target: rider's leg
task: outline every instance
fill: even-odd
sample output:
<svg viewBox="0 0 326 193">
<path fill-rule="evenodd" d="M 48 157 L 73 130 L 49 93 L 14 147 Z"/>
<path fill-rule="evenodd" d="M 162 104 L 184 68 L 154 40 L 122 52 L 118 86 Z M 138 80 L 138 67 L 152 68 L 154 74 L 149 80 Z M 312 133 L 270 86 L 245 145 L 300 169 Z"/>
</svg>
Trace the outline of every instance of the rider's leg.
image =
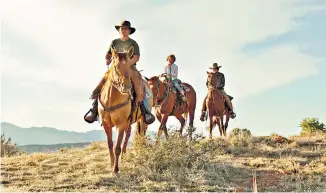
<svg viewBox="0 0 326 193">
<path fill-rule="evenodd" d="M 223 89 L 218 90 L 222 93 L 221 94 L 225 97 L 227 105 L 229 106 L 230 112 L 230 116 L 233 120 L 236 116 L 236 115 L 233 111 L 233 106 L 231 101 L 229 97 L 224 90 L 225 89 Z"/>
<path fill-rule="evenodd" d="M 102 88 L 106 81 L 108 77 L 108 71 L 103 77 L 96 87 L 93 91 L 91 97 L 89 98 L 94 100 L 92 104 L 92 108 L 84 115 L 84 120 L 89 123 L 92 123 L 97 120 L 98 112 L 98 98 Z"/>
<path fill-rule="evenodd" d="M 185 101 L 187 101 L 187 98 L 186 98 L 184 90 L 182 89 L 178 82 L 178 79 L 174 79 L 173 82 L 174 85 L 179 91 L 182 96 L 182 100 Z"/>
<path fill-rule="evenodd" d="M 142 76 L 141 75 L 136 68 L 135 64 L 133 67 L 132 65 L 133 72 L 131 78 L 132 83 L 136 93 L 136 102 L 138 105 L 139 103 L 141 108 L 140 108 L 145 120 L 146 125 L 147 124 L 150 124 L 154 122 L 155 120 L 155 116 L 152 114 L 150 109 L 148 103 L 145 92 L 145 85 L 143 82 Z"/>
</svg>

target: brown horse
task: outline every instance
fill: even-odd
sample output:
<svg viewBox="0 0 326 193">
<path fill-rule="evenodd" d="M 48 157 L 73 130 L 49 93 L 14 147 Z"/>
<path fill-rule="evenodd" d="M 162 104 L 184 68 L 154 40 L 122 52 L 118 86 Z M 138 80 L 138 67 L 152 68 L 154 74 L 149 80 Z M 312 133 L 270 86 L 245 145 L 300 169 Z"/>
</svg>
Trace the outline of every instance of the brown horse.
<svg viewBox="0 0 326 193">
<path fill-rule="evenodd" d="M 206 105 L 210 124 L 209 129 L 210 134 L 209 138 L 212 139 L 212 131 L 215 126 L 218 125 L 221 137 L 222 136 L 226 136 L 226 131 L 230 117 L 230 115 L 227 109 L 224 96 L 222 95 L 218 89 L 216 89 L 215 83 L 217 82 L 211 72 L 207 72 L 208 76 L 209 85 L 213 85 L 212 86 L 208 88 L 208 95 L 206 101 Z M 224 124 L 224 115 L 226 116 L 226 120 Z"/>
<path fill-rule="evenodd" d="M 136 122 L 138 126 L 143 128 L 140 130 L 146 131 L 147 126 L 143 120 L 143 116 L 141 116 L 141 110 L 139 109 L 139 105 L 133 105 L 133 101 L 131 76 L 133 76 L 132 65 L 130 61 L 130 57 L 133 53 L 134 48 L 132 47 L 126 52 L 119 53 L 112 49 L 111 49 L 114 59 L 109 70 L 106 74 L 106 81 L 101 91 L 99 99 L 99 116 L 102 121 L 102 124 L 106 133 L 108 145 L 110 152 L 110 158 L 111 166 L 114 167 L 113 173 L 118 174 L 119 170 L 118 164 L 121 151 L 121 145 L 125 132 L 126 136 L 123 148 L 123 152 L 125 153 L 131 130 L 131 125 Z M 115 125 L 118 134 L 114 152 L 113 150 L 112 129 Z M 152 110 L 153 102 L 152 93 L 150 90 L 149 106 Z M 149 91 L 149 86 L 145 80 L 143 80 Z"/>
<path fill-rule="evenodd" d="M 175 116 L 179 121 L 181 125 L 179 132 L 181 137 L 182 135 L 183 129 L 186 123 L 186 119 L 188 118 L 188 113 L 190 118 L 189 123 L 189 135 L 191 140 L 192 135 L 194 115 L 196 106 L 196 93 L 192 86 L 186 83 L 182 83 L 181 86 L 187 86 L 190 90 L 185 93 L 188 102 L 178 102 L 177 95 L 173 90 L 173 86 L 165 80 L 167 79 L 163 74 L 159 76 L 150 77 L 152 78 L 147 79 L 154 96 L 155 112 L 156 117 L 161 123 L 159 128 L 158 135 L 159 140 L 163 130 L 167 139 L 168 135 L 166 124 L 169 116 Z"/>
</svg>

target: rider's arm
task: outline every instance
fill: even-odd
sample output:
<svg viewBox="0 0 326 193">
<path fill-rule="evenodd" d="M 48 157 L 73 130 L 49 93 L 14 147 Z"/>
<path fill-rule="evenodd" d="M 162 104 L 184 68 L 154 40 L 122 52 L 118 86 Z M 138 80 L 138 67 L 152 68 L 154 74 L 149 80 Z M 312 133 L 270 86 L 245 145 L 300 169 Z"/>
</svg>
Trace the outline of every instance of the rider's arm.
<svg viewBox="0 0 326 193">
<path fill-rule="evenodd" d="M 134 41 L 133 45 L 134 49 L 133 57 L 132 57 L 131 61 L 134 65 L 135 64 L 139 61 L 140 55 L 140 51 L 138 43 L 135 41 Z"/>
<path fill-rule="evenodd" d="M 106 65 L 110 65 L 111 61 L 112 61 L 112 57 L 111 48 L 112 48 L 114 44 L 114 40 L 113 40 L 110 45 L 107 53 L 105 57 L 106 61 Z"/>
<path fill-rule="evenodd" d="M 172 80 L 177 79 L 178 75 L 178 66 L 177 65 L 173 65 L 172 70 L 171 68 L 171 72 Z"/>
<path fill-rule="evenodd" d="M 131 60 L 133 64 L 136 64 L 137 61 L 138 63 L 140 56 L 138 55 L 134 55 L 132 59 Z"/>
<path fill-rule="evenodd" d="M 221 84 L 221 87 L 224 88 L 225 84 L 225 78 L 224 74 L 221 74 L 221 82 L 220 80 Z"/>
</svg>

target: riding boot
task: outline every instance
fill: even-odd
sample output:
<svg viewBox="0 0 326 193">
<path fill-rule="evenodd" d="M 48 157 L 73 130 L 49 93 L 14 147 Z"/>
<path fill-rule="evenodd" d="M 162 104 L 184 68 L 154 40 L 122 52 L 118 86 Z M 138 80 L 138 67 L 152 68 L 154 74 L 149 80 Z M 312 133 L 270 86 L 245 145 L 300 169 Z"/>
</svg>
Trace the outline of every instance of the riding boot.
<svg viewBox="0 0 326 193">
<path fill-rule="evenodd" d="M 141 112 L 144 118 L 146 124 L 150 124 L 154 122 L 155 121 L 155 117 L 151 112 L 149 108 L 148 102 L 146 96 L 145 89 L 145 85 L 143 82 L 142 76 L 141 75 L 138 71 L 135 66 L 132 66 L 134 73 L 132 73 L 131 80 L 136 94 L 136 98 L 135 100 L 136 104 L 139 104 Z"/>
<path fill-rule="evenodd" d="M 91 97 L 89 98 L 94 100 L 92 106 L 92 107 L 84 116 L 84 120 L 89 123 L 92 123 L 97 120 L 98 116 L 98 98 L 101 91 L 108 77 L 108 71 L 102 78 L 96 87 L 93 91 Z"/>
<path fill-rule="evenodd" d="M 98 116 L 98 99 L 96 99 L 98 98 L 94 99 L 94 101 L 92 105 L 92 107 L 84 116 L 84 120 L 89 123 L 92 123 L 97 120 Z"/>
<path fill-rule="evenodd" d="M 206 111 L 207 109 L 206 104 L 207 96 L 206 96 L 203 101 L 202 106 L 202 113 L 200 117 L 201 122 L 202 121 L 205 121 Z"/>
<path fill-rule="evenodd" d="M 182 100 L 185 102 L 187 102 L 187 97 L 186 99 L 185 93 L 182 89 L 180 92 L 180 93 L 182 97 Z"/>
<path fill-rule="evenodd" d="M 233 120 L 236 116 L 236 115 L 233 111 L 233 107 L 231 101 L 227 95 L 224 95 L 224 97 L 225 97 L 228 108 L 229 110 L 230 116 Z"/>
<path fill-rule="evenodd" d="M 155 117 L 151 112 L 151 111 L 149 107 L 148 100 L 145 96 L 145 99 L 140 103 L 140 107 L 142 114 L 144 118 L 144 122 L 148 125 L 154 122 L 155 121 Z"/>
<path fill-rule="evenodd" d="M 94 99 L 98 98 L 99 95 L 102 89 L 102 88 L 107 80 L 108 78 L 108 74 L 110 73 L 106 72 L 104 76 L 103 76 L 101 80 L 93 91 L 91 96 L 90 99 Z"/>
</svg>

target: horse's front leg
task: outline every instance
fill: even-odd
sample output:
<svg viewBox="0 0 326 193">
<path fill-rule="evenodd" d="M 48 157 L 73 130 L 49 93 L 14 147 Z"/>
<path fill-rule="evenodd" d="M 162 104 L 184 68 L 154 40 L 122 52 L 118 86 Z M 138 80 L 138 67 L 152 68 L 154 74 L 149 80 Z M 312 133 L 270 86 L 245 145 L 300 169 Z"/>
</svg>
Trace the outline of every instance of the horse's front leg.
<svg viewBox="0 0 326 193">
<path fill-rule="evenodd" d="M 212 137 L 212 131 L 214 127 L 215 123 L 215 122 L 212 115 L 209 115 L 209 122 L 210 126 L 209 124 L 209 130 L 210 134 L 209 135 L 209 139 L 212 139 L 213 135 Z"/>
<path fill-rule="evenodd" d="M 222 117 L 216 117 L 216 121 L 219 128 L 220 134 L 220 136 L 223 136 L 224 135 L 223 128 L 223 123 L 221 123 L 222 119 Z"/>
<path fill-rule="evenodd" d="M 112 126 L 110 126 L 104 122 L 103 123 L 103 127 L 106 133 L 107 137 L 107 141 L 110 154 L 110 160 L 111 166 L 113 169 L 114 163 L 114 156 L 113 147 L 112 132 Z"/>
<path fill-rule="evenodd" d="M 121 146 L 125 130 L 130 127 L 129 126 L 128 124 L 123 124 L 118 126 L 117 125 L 118 131 L 117 141 L 114 149 L 115 157 L 114 173 L 117 175 L 118 175 L 119 169 L 119 157 L 121 153 Z"/>
</svg>

